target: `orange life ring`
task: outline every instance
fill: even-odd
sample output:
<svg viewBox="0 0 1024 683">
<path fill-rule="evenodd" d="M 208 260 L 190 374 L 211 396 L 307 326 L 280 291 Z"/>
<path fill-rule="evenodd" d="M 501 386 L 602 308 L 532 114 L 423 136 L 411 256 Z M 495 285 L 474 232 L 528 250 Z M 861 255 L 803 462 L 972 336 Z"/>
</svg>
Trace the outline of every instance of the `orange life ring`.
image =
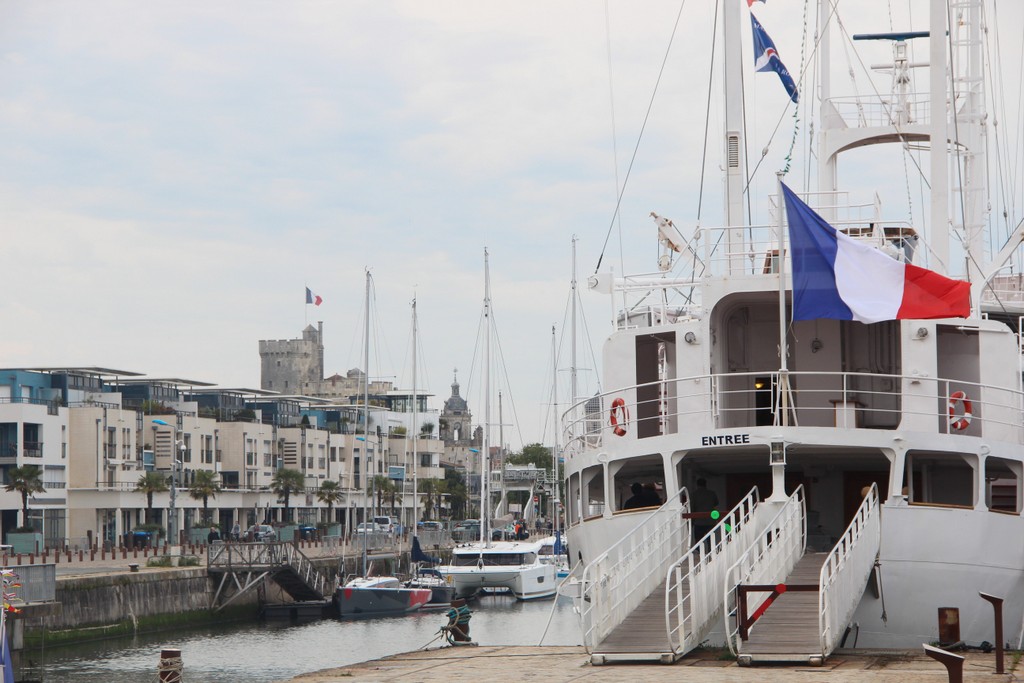
<svg viewBox="0 0 1024 683">
<path fill-rule="evenodd" d="M 963 431 L 970 425 L 972 417 L 972 404 L 970 400 L 963 391 L 956 391 L 950 395 L 948 405 L 949 425 L 952 430 L 959 431 Z M 957 418 L 956 411 L 956 405 L 958 401 L 962 403 L 963 407 L 963 415 Z"/>
<path fill-rule="evenodd" d="M 618 436 L 625 436 L 627 432 L 626 429 L 629 419 L 628 411 L 623 398 L 619 397 L 614 399 L 611 405 L 610 416 L 610 425 L 613 429 L 614 434 Z M 619 418 L 621 412 L 621 425 Z"/>
</svg>

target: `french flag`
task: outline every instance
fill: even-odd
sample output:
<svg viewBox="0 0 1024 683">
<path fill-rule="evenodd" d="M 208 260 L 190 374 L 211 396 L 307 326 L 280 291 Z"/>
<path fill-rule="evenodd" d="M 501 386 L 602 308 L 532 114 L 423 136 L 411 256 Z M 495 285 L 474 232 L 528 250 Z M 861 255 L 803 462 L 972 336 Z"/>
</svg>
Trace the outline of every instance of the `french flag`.
<svg viewBox="0 0 1024 683">
<path fill-rule="evenodd" d="M 899 319 L 965 318 L 970 315 L 970 286 L 968 282 L 947 278 L 933 271 L 896 260 L 875 248 L 855 240 L 832 227 L 783 184 L 783 191 L 789 228 L 793 269 L 793 320 L 829 319 L 852 320 L 868 323 Z"/>
<path fill-rule="evenodd" d="M 305 302 L 307 304 L 312 304 L 316 306 L 320 306 L 323 300 L 320 296 L 315 294 L 307 287 L 305 290 L 306 297 Z"/>
</svg>

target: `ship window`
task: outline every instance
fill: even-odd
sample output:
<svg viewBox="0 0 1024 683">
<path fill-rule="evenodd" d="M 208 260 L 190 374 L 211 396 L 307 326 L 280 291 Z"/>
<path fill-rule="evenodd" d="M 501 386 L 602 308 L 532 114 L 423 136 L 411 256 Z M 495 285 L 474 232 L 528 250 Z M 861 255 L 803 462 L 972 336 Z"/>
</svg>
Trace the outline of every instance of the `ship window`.
<svg viewBox="0 0 1024 683">
<path fill-rule="evenodd" d="M 637 506 L 625 507 L 626 502 L 634 495 L 633 484 L 639 484 L 642 490 L 642 496 L 644 503 L 638 507 L 659 507 L 665 500 L 665 477 L 662 459 L 658 456 L 646 456 L 631 459 L 622 464 L 621 468 L 615 472 L 613 488 L 617 511 L 634 508 Z"/>
<path fill-rule="evenodd" d="M 908 453 L 905 474 L 908 499 L 912 504 L 974 508 L 975 502 L 977 456 L 970 454 L 957 454 L 914 451 Z"/>
<path fill-rule="evenodd" d="M 774 422 L 774 409 L 773 405 L 774 387 L 773 377 L 769 376 L 759 376 L 754 379 L 755 423 L 756 426 L 771 426 Z"/>
<path fill-rule="evenodd" d="M 603 466 L 599 465 L 586 468 L 583 472 L 582 479 L 584 490 L 582 504 L 582 513 L 584 518 L 599 516 L 603 514 L 605 506 L 605 498 Z"/>
<path fill-rule="evenodd" d="M 990 457 L 985 460 L 985 483 L 986 505 L 991 510 L 1016 514 L 1020 512 L 1021 490 L 1021 475 L 1022 463 L 995 457 Z"/>
</svg>

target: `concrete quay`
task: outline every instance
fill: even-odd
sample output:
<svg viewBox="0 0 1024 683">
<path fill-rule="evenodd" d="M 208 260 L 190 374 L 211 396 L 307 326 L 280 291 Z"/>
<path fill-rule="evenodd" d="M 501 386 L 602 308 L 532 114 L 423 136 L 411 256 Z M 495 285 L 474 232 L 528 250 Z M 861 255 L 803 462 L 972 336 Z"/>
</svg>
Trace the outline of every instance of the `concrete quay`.
<svg viewBox="0 0 1024 683">
<path fill-rule="evenodd" d="M 476 683 L 489 680 L 543 681 L 549 683 L 576 681 L 617 683 L 624 680 L 649 682 L 686 680 L 697 683 L 943 683 L 949 680 L 945 667 L 919 651 L 843 651 L 830 657 L 824 666 L 761 665 L 741 668 L 733 661 L 719 659 L 719 652 L 697 652 L 672 665 L 654 664 L 623 664 L 591 666 L 583 647 L 480 647 L 445 647 L 405 653 L 349 666 L 301 675 L 291 679 L 289 683 L 332 683 L 344 681 L 414 681 L 418 683 Z M 1006 653 L 1004 674 L 995 675 L 995 655 L 969 651 L 963 669 L 963 681 L 997 683 L 1020 680 L 1018 653 Z"/>
</svg>

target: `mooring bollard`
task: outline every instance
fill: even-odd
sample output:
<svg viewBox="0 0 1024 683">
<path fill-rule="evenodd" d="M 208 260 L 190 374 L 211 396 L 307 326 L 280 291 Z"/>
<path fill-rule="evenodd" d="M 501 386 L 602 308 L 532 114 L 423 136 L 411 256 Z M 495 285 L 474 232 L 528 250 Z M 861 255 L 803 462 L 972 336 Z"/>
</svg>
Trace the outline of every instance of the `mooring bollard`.
<svg viewBox="0 0 1024 683">
<path fill-rule="evenodd" d="M 995 638 L 996 674 L 1004 674 L 1004 668 L 1003 625 L 1002 612 L 1003 598 L 998 597 L 981 592 L 979 592 L 979 596 L 990 603 L 993 607 L 994 611 L 995 629 Z"/>
<path fill-rule="evenodd" d="M 181 683 L 182 679 L 183 665 L 181 657 L 181 650 L 176 648 L 164 648 L 161 652 L 158 668 L 159 681 L 162 683 Z"/>
<path fill-rule="evenodd" d="M 963 683 L 963 671 L 964 657 L 923 643 L 924 652 L 927 656 L 943 664 L 946 668 L 949 683 Z"/>
</svg>

